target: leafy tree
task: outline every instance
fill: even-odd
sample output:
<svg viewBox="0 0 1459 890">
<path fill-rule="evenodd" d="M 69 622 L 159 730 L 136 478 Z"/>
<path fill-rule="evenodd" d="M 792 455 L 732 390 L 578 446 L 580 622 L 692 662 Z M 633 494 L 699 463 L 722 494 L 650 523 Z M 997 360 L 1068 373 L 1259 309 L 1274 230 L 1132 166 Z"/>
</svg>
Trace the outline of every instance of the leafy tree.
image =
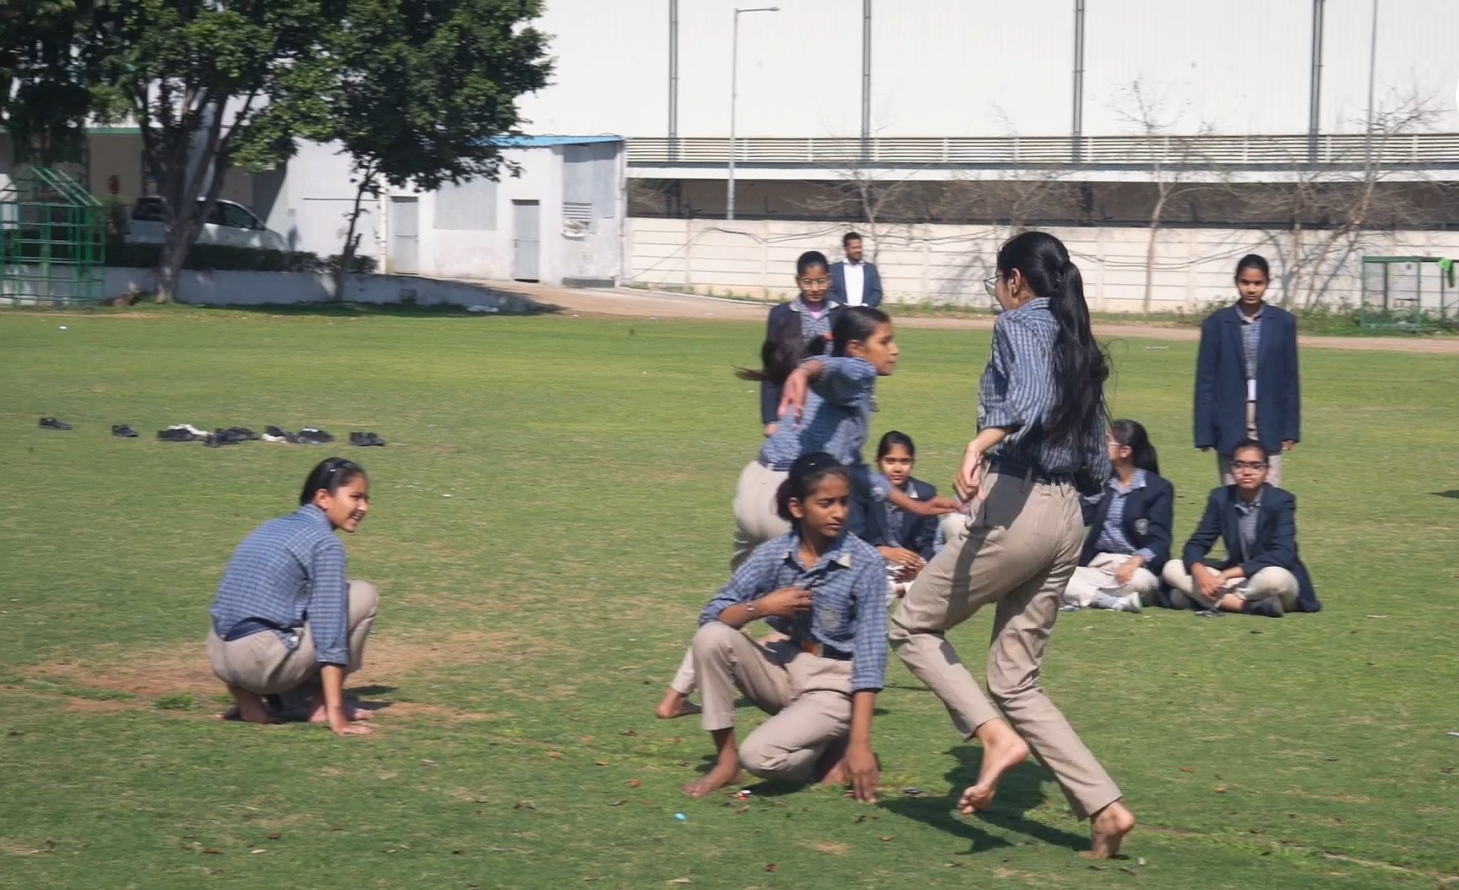
<svg viewBox="0 0 1459 890">
<path fill-rule="evenodd" d="M 344 25 L 330 36 L 329 54 L 338 64 L 335 83 L 327 99 L 325 127 L 309 131 L 311 138 L 341 144 L 341 152 L 349 155 L 356 191 L 335 283 L 335 295 L 343 295 L 343 278 L 359 246 L 358 222 L 367 196 L 378 196 L 385 184 L 428 190 L 475 177 L 498 178 L 504 166 L 497 136 L 516 132 L 521 122 L 515 102 L 521 94 L 543 88 L 550 73 L 545 36 L 525 24 L 540 14 L 540 0 L 349 0 Z"/>
<path fill-rule="evenodd" d="M 78 161 L 83 156 L 86 137 L 85 124 L 95 98 L 90 88 L 95 72 L 87 69 L 86 60 L 73 51 L 77 43 L 77 23 L 84 21 L 91 4 L 62 0 L 6 0 L 0 3 L 0 125 L 9 135 L 16 162 L 35 161 L 47 165 L 62 161 Z"/>
</svg>

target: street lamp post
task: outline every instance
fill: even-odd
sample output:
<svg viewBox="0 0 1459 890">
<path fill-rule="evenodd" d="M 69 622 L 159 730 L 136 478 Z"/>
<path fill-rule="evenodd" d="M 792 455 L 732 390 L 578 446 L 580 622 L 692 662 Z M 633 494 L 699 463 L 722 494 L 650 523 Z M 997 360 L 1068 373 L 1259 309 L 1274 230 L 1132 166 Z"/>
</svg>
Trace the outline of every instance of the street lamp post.
<svg viewBox="0 0 1459 890">
<path fill-rule="evenodd" d="M 757 7 L 755 8 L 735 8 L 734 13 L 732 36 L 731 95 L 728 165 L 727 170 L 727 191 L 726 220 L 735 219 L 735 159 L 736 137 L 737 75 L 738 47 L 738 28 L 739 18 L 742 13 L 769 12 L 779 12 L 778 7 Z"/>
</svg>

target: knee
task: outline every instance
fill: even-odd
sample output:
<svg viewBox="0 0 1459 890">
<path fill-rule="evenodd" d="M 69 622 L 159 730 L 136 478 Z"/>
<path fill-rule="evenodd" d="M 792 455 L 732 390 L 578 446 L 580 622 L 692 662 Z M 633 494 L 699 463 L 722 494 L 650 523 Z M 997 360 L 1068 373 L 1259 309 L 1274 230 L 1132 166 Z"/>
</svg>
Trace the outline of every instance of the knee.
<svg viewBox="0 0 1459 890">
<path fill-rule="evenodd" d="M 992 699 L 1001 706 L 1032 693 L 1040 693 L 1039 674 L 1037 670 L 1009 670 L 990 663 L 987 667 L 986 676 L 988 691 Z"/>
<path fill-rule="evenodd" d="M 352 614 L 362 618 L 373 617 L 377 614 L 379 606 L 379 594 L 377 588 L 369 582 L 360 580 L 350 580 L 349 585 L 349 607 Z"/>
<path fill-rule="evenodd" d="M 803 778 L 800 774 L 803 770 L 800 765 L 793 762 L 792 752 L 762 738 L 760 733 L 751 733 L 739 747 L 739 757 L 742 767 L 748 772 L 761 779 L 781 779 L 793 781 Z"/>
<path fill-rule="evenodd" d="M 1153 573 L 1146 569 L 1142 568 L 1135 572 L 1132 582 L 1132 587 L 1141 594 L 1153 594 L 1158 588 L 1159 584 L 1159 580 Z"/>
<path fill-rule="evenodd" d="M 1183 564 L 1180 560 L 1172 559 L 1167 561 L 1162 571 L 1161 576 L 1166 583 L 1180 590 L 1189 591 L 1189 579 Z"/>
<path fill-rule="evenodd" d="M 718 621 L 712 621 L 701 626 L 694 636 L 691 647 L 696 660 L 713 658 L 730 652 L 735 641 L 734 637 L 743 635 L 740 631 Z"/>
</svg>

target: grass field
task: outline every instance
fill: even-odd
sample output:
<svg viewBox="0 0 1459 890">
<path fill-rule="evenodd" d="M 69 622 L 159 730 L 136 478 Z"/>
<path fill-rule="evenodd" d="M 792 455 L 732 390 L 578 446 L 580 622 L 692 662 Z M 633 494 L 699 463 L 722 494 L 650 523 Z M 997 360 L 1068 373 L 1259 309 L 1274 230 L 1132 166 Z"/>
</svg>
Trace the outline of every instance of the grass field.
<svg viewBox="0 0 1459 890">
<path fill-rule="evenodd" d="M 650 715 L 705 602 L 726 577 L 734 478 L 757 446 L 756 396 L 728 370 L 755 358 L 758 330 L 748 325 L 565 318 L 352 317 L 177 309 L 134 317 L 0 313 L 0 849 L 0 886 L 21 888 L 318 887 L 436 888 L 691 887 L 713 888 L 1140 887 L 1198 888 L 1459 886 L 1459 686 L 1454 640 L 1459 624 L 1459 357 L 1311 349 L 1304 354 L 1305 441 L 1287 463 L 1288 486 L 1300 496 L 1300 544 L 1328 610 L 1310 617 L 1203 621 L 1178 612 L 1063 615 L 1050 648 L 1046 686 L 1122 786 L 1142 823 L 1121 860 L 1095 867 L 1074 855 L 1088 840 L 1047 774 L 1032 762 L 1012 773 L 987 819 L 953 817 L 946 794 L 976 773 L 977 748 L 960 743 L 939 704 L 894 660 L 874 735 L 888 793 L 879 807 L 859 806 L 830 791 L 760 788 L 750 801 L 682 799 L 677 787 L 708 761 L 709 743 L 693 721 L 656 722 Z M 384 600 L 366 670 L 351 685 L 385 706 L 373 737 L 342 740 L 315 726 L 249 727 L 210 720 L 222 703 L 201 652 L 208 602 L 232 547 L 259 522 L 290 510 L 308 467 L 335 450 L 363 461 L 373 477 L 373 511 L 349 544 L 352 574 L 378 583 Z M 918 438 L 922 477 L 944 485 L 973 423 L 987 333 L 907 331 L 901 372 L 883 384 L 875 434 L 897 427 Z M 1188 444 L 1193 343 L 1116 342 L 1115 411 L 1148 424 L 1176 489 L 1178 538 L 1192 529 L 1215 468 Z M 153 430 L 179 423 L 375 430 L 391 443 L 384 450 L 248 444 L 224 449 L 151 441 Z M 977 664 L 989 625 L 983 615 L 954 634 L 960 650 Z M 75 423 L 67 434 L 36 429 L 43 413 Z M 138 441 L 108 435 L 122 421 L 144 432 Z"/>
</svg>

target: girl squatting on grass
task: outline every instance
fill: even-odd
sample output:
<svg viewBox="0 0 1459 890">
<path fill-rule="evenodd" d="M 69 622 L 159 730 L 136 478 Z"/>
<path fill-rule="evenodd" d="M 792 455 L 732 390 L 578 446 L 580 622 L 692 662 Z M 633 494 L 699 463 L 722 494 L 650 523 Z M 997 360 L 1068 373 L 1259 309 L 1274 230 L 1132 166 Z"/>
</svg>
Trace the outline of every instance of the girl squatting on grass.
<svg viewBox="0 0 1459 890">
<path fill-rule="evenodd" d="M 311 703 L 309 722 L 327 723 L 338 736 L 369 733 L 371 729 L 354 721 L 369 719 L 371 713 L 351 707 L 344 699 L 344 677 L 362 667 L 365 644 L 377 614 L 379 599 L 375 586 L 363 581 L 347 581 L 345 549 L 334 530 L 354 533 L 369 511 L 369 481 L 361 466 L 341 458 L 326 458 L 306 478 L 297 512 L 262 524 L 237 547 L 227 567 L 211 609 L 212 627 L 205 646 L 213 671 L 227 686 L 237 706 L 224 716 L 256 723 L 277 723 L 278 717 L 263 697 L 305 690 L 317 683 L 323 686 Z"/>
<path fill-rule="evenodd" d="M 1135 822 L 1117 787 L 1041 687 L 1039 677 L 1046 644 L 1058 616 L 1063 593 L 1079 561 L 1084 534 L 1079 487 L 1095 488 L 1110 476 L 1103 386 L 1109 372 L 1107 358 L 1093 337 L 1079 271 L 1061 241 L 1043 232 L 1026 232 L 1003 244 L 988 286 L 1003 310 L 994 327 L 992 353 L 980 384 L 978 434 L 969 444 L 956 480 L 959 497 L 971 504 L 971 521 L 949 534 L 948 542 L 917 578 L 891 617 L 890 644 L 910 670 L 942 699 L 960 733 L 981 741 L 984 753 L 977 782 L 965 790 L 958 805 L 965 815 L 991 807 L 1000 777 L 1026 760 L 1030 747 L 1054 774 L 1078 818 L 1092 819 L 1092 857 L 1114 856 Z M 945 634 L 989 604 L 996 608 L 985 676 L 994 707 L 954 651 Z"/>
<path fill-rule="evenodd" d="M 710 733 L 717 759 L 707 774 L 683 787 L 685 793 L 699 798 L 740 779 L 742 768 L 761 778 L 797 782 L 851 783 L 857 800 L 874 802 L 879 773 L 870 742 L 875 699 L 883 684 L 887 660 L 885 563 L 875 549 L 847 530 L 854 487 L 848 467 L 828 453 L 810 453 L 795 459 L 777 493 L 777 510 L 791 528 L 788 533 L 758 547 L 705 609 L 691 647 L 703 692 L 702 727 Z M 772 716 L 738 744 L 735 737 L 735 700 L 740 694 Z M 745 625 L 763 619 L 783 637 L 761 646 L 742 631 Z"/>
<path fill-rule="evenodd" d="M 957 508 L 948 497 L 916 500 L 867 467 L 861 451 L 868 438 L 877 378 L 893 374 L 900 354 L 890 319 L 876 308 L 856 307 L 841 311 L 832 330 L 833 348 L 831 357 L 821 357 L 815 340 L 798 366 L 784 374 L 780 425 L 763 445 L 756 460 L 749 462 L 741 473 L 734 502 L 736 530 L 731 568 L 738 568 L 760 544 L 790 532 L 790 522 L 777 507 L 778 492 L 795 460 L 806 454 L 824 451 L 848 468 L 853 482 L 848 528 L 861 535 L 868 502 L 888 501 L 909 514 L 930 517 Z M 696 712 L 688 700 L 697 683 L 692 652 L 687 653 L 655 713 L 665 719 Z M 747 372 L 752 379 L 780 374 L 785 366 L 768 364 L 761 372 Z M 764 355 L 783 354 L 766 344 Z M 805 274 L 818 274 L 812 266 Z"/>
</svg>

